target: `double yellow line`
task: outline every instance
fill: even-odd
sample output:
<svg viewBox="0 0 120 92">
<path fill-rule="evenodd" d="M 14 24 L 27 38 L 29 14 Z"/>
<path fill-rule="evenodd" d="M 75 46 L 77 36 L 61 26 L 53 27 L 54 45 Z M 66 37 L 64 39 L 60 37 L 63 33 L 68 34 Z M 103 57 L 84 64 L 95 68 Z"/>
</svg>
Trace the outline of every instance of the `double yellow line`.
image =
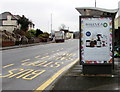
<svg viewBox="0 0 120 92">
<path fill-rule="evenodd" d="M 64 72 L 77 62 L 78 62 L 79 59 L 77 58 L 76 60 L 66 66 L 61 69 L 49 79 L 39 87 L 33 92 L 39 92 L 45 90 L 45 88 L 46 88 L 57 78 Z"/>
</svg>

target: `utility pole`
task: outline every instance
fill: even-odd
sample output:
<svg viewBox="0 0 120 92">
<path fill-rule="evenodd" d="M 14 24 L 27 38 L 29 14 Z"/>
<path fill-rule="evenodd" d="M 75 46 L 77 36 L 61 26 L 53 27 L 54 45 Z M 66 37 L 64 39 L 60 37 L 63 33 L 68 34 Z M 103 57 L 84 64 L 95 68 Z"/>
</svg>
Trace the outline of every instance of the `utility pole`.
<svg viewBox="0 0 120 92">
<path fill-rule="evenodd" d="M 52 12 L 51 15 L 51 39 L 53 37 L 52 34 Z"/>
<path fill-rule="evenodd" d="M 52 32 L 52 12 L 51 14 L 51 34 Z"/>
<path fill-rule="evenodd" d="M 96 6 L 96 0 L 95 1 L 95 8 Z"/>
</svg>

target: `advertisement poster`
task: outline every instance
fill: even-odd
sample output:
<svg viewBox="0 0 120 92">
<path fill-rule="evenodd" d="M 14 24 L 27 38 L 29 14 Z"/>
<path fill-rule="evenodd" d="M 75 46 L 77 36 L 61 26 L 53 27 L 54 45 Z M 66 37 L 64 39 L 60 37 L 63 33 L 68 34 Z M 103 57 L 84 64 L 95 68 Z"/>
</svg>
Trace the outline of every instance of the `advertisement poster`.
<svg viewBox="0 0 120 92">
<path fill-rule="evenodd" d="M 97 18 L 89 17 L 81 17 L 81 62 L 84 63 L 112 63 L 112 18 L 110 17 L 101 17 Z"/>
</svg>

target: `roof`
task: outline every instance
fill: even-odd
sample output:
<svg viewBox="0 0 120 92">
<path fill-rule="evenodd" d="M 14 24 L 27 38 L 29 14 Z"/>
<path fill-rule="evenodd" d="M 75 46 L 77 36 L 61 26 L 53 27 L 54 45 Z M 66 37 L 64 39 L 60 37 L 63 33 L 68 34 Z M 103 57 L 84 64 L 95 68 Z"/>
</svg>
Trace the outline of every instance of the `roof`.
<svg viewBox="0 0 120 92">
<path fill-rule="evenodd" d="M 0 15 L 0 20 L 7 20 L 7 16 L 10 15 L 12 16 L 11 19 L 14 20 L 17 18 L 9 12 L 5 12 L 1 14 Z"/>
<path fill-rule="evenodd" d="M 116 15 L 116 14 L 118 11 L 118 9 L 107 9 L 95 7 L 77 7 L 76 10 L 82 15 Z"/>
<path fill-rule="evenodd" d="M 21 16 L 19 15 L 15 15 L 13 16 L 17 19 L 21 18 Z"/>
<path fill-rule="evenodd" d="M 69 31 L 69 33 L 74 33 L 71 31 Z"/>
<path fill-rule="evenodd" d="M 13 16 L 10 18 L 13 20 L 17 20 L 22 16 L 16 15 L 14 15 L 9 12 L 3 12 L 5 13 L 1 13 L 0 16 L 0 26 L 2 26 L 2 20 L 7 20 L 7 16 L 9 15 Z"/>
</svg>

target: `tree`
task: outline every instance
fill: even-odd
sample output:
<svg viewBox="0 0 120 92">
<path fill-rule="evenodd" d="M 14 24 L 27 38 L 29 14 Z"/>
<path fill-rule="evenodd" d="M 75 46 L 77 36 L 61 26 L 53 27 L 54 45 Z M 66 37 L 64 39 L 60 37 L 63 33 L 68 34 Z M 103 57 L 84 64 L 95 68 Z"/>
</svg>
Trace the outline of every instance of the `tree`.
<svg viewBox="0 0 120 92">
<path fill-rule="evenodd" d="M 34 37 L 36 36 L 36 30 L 32 29 L 27 32 L 31 33 L 31 36 Z"/>
<path fill-rule="evenodd" d="M 36 29 L 36 36 L 37 38 L 40 34 L 44 34 L 43 33 L 40 29 Z"/>
<path fill-rule="evenodd" d="M 63 30 L 67 27 L 66 26 L 65 24 L 61 24 L 61 27 L 60 25 L 59 30 Z"/>
<path fill-rule="evenodd" d="M 45 32 L 42 34 L 39 35 L 42 36 L 44 38 L 49 38 L 49 36 L 50 34 L 46 32 Z"/>
<path fill-rule="evenodd" d="M 30 32 L 25 32 L 25 36 L 29 39 L 31 39 L 32 35 Z"/>
<path fill-rule="evenodd" d="M 28 30 L 29 25 L 32 25 L 32 22 L 28 20 L 30 19 L 27 19 L 23 14 L 23 16 L 19 18 L 17 22 L 18 22 L 18 26 L 20 23 L 21 27 L 20 29 L 25 32 Z"/>
</svg>

